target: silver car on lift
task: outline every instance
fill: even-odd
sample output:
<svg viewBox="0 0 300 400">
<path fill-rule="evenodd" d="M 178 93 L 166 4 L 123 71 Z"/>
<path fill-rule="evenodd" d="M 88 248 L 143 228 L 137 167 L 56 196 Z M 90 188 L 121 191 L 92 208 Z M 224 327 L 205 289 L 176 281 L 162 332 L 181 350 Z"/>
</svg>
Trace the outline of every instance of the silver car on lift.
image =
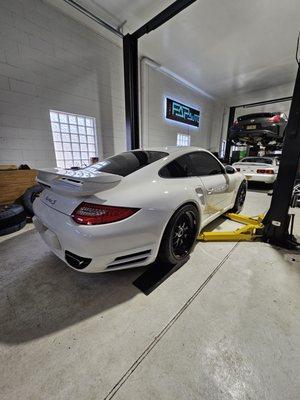
<svg viewBox="0 0 300 400">
<path fill-rule="evenodd" d="M 260 142 L 265 145 L 272 141 L 281 143 L 283 139 L 288 119 L 285 113 L 277 112 L 265 112 L 261 113 L 249 114 L 238 117 L 236 121 L 234 121 L 233 125 L 230 129 L 230 139 L 236 143 L 243 143 L 254 144 Z"/>
</svg>

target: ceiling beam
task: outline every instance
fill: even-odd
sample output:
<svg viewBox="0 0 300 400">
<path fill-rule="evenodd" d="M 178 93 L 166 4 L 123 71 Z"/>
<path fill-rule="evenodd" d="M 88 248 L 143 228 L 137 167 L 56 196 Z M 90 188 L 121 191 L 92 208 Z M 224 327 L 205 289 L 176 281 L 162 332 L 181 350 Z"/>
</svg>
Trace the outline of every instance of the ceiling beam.
<svg viewBox="0 0 300 400">
<path fill-rule="evenodd" d="M 120 30 L 114 27 L 100 18 L 95 15 L 85 8 L 73 0 L 62 0 L 66 3 L 71 6 L 75 9 L 79 11 L 86 16 L 96 22 L 100 25 L 104 27 L 116 35 L 122 38 L 124 36 Z"/>
<path fill-rule="evenodd" d="M 234 107 L 237 108 L 248 108 L 260 106 L 277 103 L 282 102 L 284 102 L 292 100 L 292 96 L 288 96 L 288 97 L 277 98 L 263 101 L 251 103 L 239 105 L 232 106 Z"/>
<path fill-rule="evenodd" d="M 132 35 L 136 37 L 137 39 L 159 27 L 179 13 L 196 1 L 197 0 L 176 0 L 172 4 L 162 11 L 141 27 L 135 31 Z"/>
</svg>

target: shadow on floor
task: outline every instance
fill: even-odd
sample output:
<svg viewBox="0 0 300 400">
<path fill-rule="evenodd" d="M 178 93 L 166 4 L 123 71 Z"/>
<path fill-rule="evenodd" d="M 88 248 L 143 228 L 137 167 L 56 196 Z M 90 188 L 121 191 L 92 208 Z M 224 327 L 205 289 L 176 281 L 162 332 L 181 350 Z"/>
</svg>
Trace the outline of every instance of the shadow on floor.
<svg viewBox="0 0 300 400">
<path fill-rule="evenodd" d="M 260 193 L 267 193 L 273 189 L 273 185 L 271 184 L 267 184 L 263 182 L 254 182 L 248 181 L 248 191 Z"/>
<path fill-rule="evenodd" d="M 1 290 L 0 305 L 0 341 L 8 343 L 20 343 L 32 340 L 67 327 L 94 315 L 100 315 L 106 310 L 129 300 L 139 293 L 138 289 L 131 284 L 135 278 L 143 272 L 143 268 L 99 274 L 86 274 L 74 271 L 68 267 L 60 260 L 46 249 L 35 231 L 29 231 L 8 240 L 0 244 L 1 261 L 0 274 L 0 286 Z"/>
<path fill-rule="evenodd" d="M 227 218 L 223 216 L 219 216 L 219 217 L 215 219 L 215 220 L 211 222 L 207 225 L 205 227 L 202 231 L 205 232 L 217 231 L 221 231 L 222 229 L 221 224 L 228 220 Z"/>
</svg>

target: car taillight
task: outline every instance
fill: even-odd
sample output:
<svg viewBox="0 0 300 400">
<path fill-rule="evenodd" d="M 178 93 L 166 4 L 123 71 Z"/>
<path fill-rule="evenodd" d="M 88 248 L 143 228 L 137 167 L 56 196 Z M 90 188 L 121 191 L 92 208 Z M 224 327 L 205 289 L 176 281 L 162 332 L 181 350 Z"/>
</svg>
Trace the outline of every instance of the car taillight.
<svg viewBox="0 0 300 400">
<path fill-rule="evenodd" d="M 235 166 L 236 171 L 240 172 L 240 168 L 236 167 Z"/>
<path fill-rule="evenodd" d="M 239 124 L 238 120 L 235 120 L 233 123 L 234 126 L 237 126 Z"/>
<path fill-rule="evenodd" d="M 274 170 L 268 169 L 257 169 L 257 173 L 266 174 L 274 174 Z"/>
<path fill-rule="evenodd" d="M 276 115 L 270 118 L 268 118 L 268 121 L 272 123 L 280 123 L 281 120 L 280 115 Z"/>
<path fill-rule="evenodd" d="M 83 202 L 75 209 L 72 215 L 73 220 L 78 224 L 87 225 L 92 225 L 105 224 L 120 221 L 129 217 L 141 209 L 135 208 L 119 207 L 113 206 L 109 206 L 91 203 Z"/>
</svg>

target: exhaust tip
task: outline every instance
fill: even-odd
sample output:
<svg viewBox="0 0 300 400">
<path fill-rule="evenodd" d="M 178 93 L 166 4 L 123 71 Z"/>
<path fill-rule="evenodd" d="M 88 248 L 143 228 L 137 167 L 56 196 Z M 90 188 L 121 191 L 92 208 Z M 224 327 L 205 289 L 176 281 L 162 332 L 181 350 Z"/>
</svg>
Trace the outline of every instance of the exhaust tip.
<svg viewBox="0 0 300 400">
<path fill-rule="evenodd" d="M 85 258 L 75 254 L 69 251 L 65 251 L 65 259 L 67 263 L 71 266 L 76 269 L 81 270 L 85 268 L 91 263 L 92 259 L 90 258 Z"/>
</svg>

